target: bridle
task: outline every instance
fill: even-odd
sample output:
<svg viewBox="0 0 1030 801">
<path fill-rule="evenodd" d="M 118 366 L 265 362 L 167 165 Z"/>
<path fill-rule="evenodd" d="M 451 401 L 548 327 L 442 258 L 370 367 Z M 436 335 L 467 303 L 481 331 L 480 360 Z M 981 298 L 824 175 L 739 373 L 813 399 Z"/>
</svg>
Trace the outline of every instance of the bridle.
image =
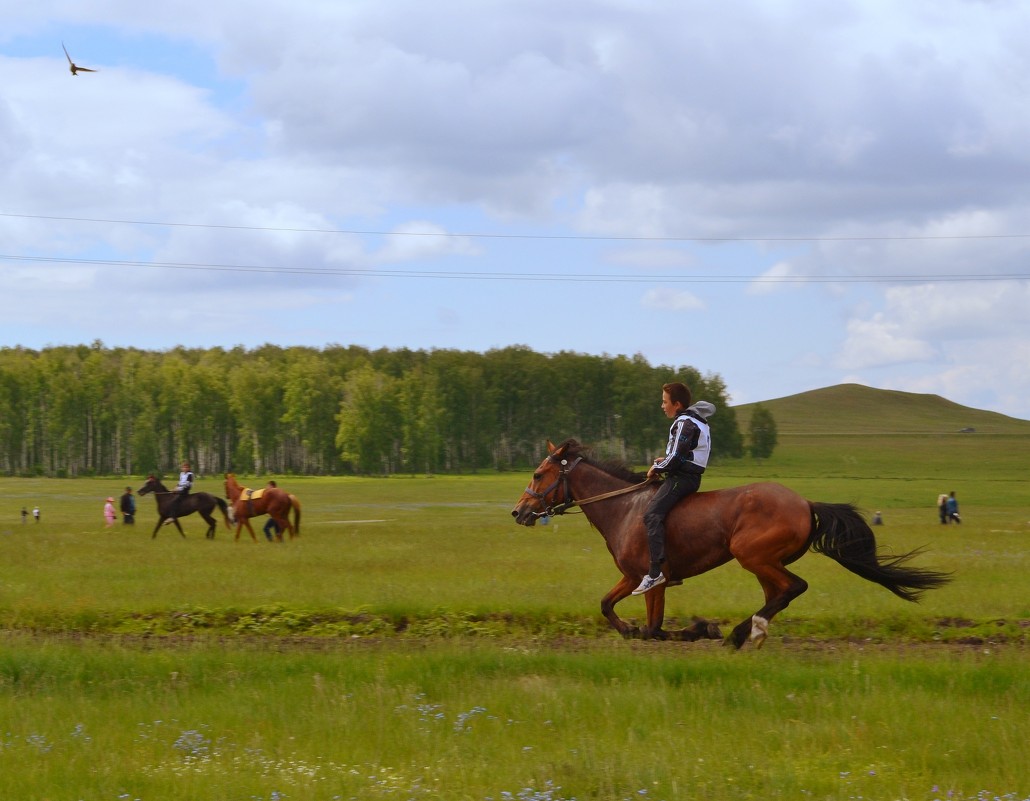
<svg viewBox="0 0 1030 801">
<path fill-rule="evenodd" d="M 583 456 L 578 456 L 570 463 L 568 459 L 552 454 L 546 458 L 559 466 L 558 476 L 553 483 L 544 490 L 539 492 L 533 490 L 531 485 L 527 487 L 525 493 L 542 502 L 544 507 L 542 511 L 532 511 L 534 517 L 541 518 L 564 514 L 573 507 L 584 505 L 612 497 L 636 491 L 654 482 L 654 479 L 647 479 L 640 483 L 580 500 L 574 499 L 569 482 L 569 475 L 582 460 Z M 547 496 L 553 492 L 557 495 L 552 502 L 547 502 Z M 561 488 L 563 499 L 559 502 L 556 491 Z"/>
<path fill-rule="evenodd" d="M 544 510 L 531 512 L 535 517 L 540 518 L 563 514 L 568 510 L 579 503 L 573 498 L 569 482 L 569 474 L 581 461 L 583 457 L 577 457 L 570 463 L 565 457 L 557 457 L 553 455 L 548 455 L 547 460 L 559 465 L 558 476 L 552 484 L 541 492 L 534 491 L 531 485 L 527 487 L 526 494 L 542 502 Z M 547 502 L 547 497 L 551 492 L 556 492 L 556 496 L 552 502 Z M 560 488 L 564 499 L 559 503 L 556 491 Z"/>
</svg>

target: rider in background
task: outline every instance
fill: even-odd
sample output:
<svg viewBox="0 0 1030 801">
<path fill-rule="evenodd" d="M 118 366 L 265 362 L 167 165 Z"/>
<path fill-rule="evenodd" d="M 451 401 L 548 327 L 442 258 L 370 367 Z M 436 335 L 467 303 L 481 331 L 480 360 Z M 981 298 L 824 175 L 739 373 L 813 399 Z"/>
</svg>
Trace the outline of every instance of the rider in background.
<svg viewBox="0 0 1030 801">
<path fill-rule="evenodd" d="M 650 562 L 649 572 L 632 594 L 637 596 L 667 581 L 660 567 L 665 558 L 665 519 L 668 513 L 681 499 L 698 490 L 710 453 L 710 430 L 706 419 L 716 410 L 712 404 L 702 401 L 691 406 L 692 396 L 690 389 L 681 382 L 663 384 L 661 409 L 672 420 L 665 456 L 657 459 L 647 472 L 649 480 L 662 475 L 664 480 L 650 502 L 644 516 L 648 539 Z"/>
<path fill-rule="evenodd" d="M 188 461 L 182 461 L 181 470 L 178 482 L 175 490 L 176 494 L 171 505 L 170 505 L 164 525 L 168 525 L 172 524 L 177 516 L 177 511 L 181 502 L 189 493 L 191 489 L 195 478 Z"/>
</svg>

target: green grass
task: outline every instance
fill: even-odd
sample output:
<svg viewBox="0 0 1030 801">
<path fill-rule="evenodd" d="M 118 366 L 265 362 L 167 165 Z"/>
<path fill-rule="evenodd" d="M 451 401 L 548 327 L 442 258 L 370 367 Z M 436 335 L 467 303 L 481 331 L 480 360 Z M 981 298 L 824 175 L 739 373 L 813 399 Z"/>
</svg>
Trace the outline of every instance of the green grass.
<svg viewBox="0 0 1030 801">
<path fill-rule="evenodd" d="M 717 647 L 598 641 L 571 649 L 533 642 L 337 645 L 329 650 L 291 650 L 269 653 L 253 648 L 219 649 L 204 644 L 172 649 L 14 638 L 6 640 L 0 660 L 0 711 L 5 725 L 0 770 L 11 798 L 269 799 L 398 798 L 467 799 L 586 799 L 773 798 L 966 799 L 1026 791 L 1022 755 L 1027 731 L 1025 661 L 1016 651 L 950 650 L 944 660 L 934 653 L 884 651 L 846 644 L 828 649 L 732 653 Z"/>
<path fill-rule="evenodd" d="M 608 636 L 598 612 L 599 599 L 619 578 L 599 536 L 576 514 L 557 519 L 551 526 L 528 529 L 514 525 L 508 513 L 524 484 L 523 476 L 497 475 L 480 477 L 292 480 L 289 487 L 304 501 L 303 537 L 281 545 L 235 539 L 222 527 L 213 542 L 202 539 L 203 525 L 195 516 L 184 521 L 190 539 L 184 540 L 167 527 L 150 539 L 156 512 L 144 504 L 137 526 L 104 528 L 96 502 L 112 490 L 104 480 L 0 480 L 0 493 L 41 500 L 41 524 L 14 522 L 0 528 L 0 624 L 8 628 L 54 631 L 70 628 L 131 633 L 175 630 L 261 631 L 253 616 L 277 616 L 270 630 L 290 632 L 284 613 L 294 616 L 294 633 L 350 633 L 338 619 L 369 614 L 393 627 L 402 620 L 469 629 L 468 617 L 496 618 L 499 635 L 511 630 L 571 632 Z M 1030 492 L 1025 485 L 982 478 L 966 481 L 964 495 L 987 498 L 992 504 L 963 503 L 964 525 L 941 526 L 935 517 L 933 483 L 808 477 L 787 482 L 814 499 L 850 501 L 883 511 L 886 524 L 876 530 L 882 544 L 899 552 L 927 546 L 918 563 L 957 573 L 953 584 L 926 595 L 922 605 L 909 605 L 818 555 L 807 555 L 796 567 L 812 588 L 774 622 L 773 634 L 790 634 L 792 621 L 803 621 L 808 632 L 867 632 L 867 636 L 897 636 L 897 621 L 911 621 L 911 635 L 923 639 L 934 621 L 947 618 L 975 621 L 979 635 L 998 621 L 1030 618 L 1030 602 L 1023 590 L 1028 558 L 1023 544 L 1030 525 Z M 733 563 L 669 591 L 669 616 L 685 619 L 698 615 L 736 623 L 761 606 L 758 583 Z M 642 617 L 643 601 L 630 598 L 618 607 L 629 617 Z M 712 472 L 706 487 L 745 480 Z M 946 636 L 968 636 L 966 629 L 945 631 Z"/>
</svg>

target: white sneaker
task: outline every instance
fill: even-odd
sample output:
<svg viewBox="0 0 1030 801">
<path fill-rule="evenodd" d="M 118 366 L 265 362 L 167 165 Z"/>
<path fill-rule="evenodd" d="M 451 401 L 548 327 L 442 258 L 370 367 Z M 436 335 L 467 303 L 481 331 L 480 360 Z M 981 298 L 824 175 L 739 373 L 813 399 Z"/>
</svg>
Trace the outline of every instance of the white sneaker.
<svg viewBox="0 0 1030 801">
<path fill-rule="evenodd" d="M 168 518 L 164 520 L 163 525 L 168 526 L 166 525 L 170 525 L 174 523 L 174 518 Z"/>
<path fill-rule="evenodd" d="M 634 590 L 632 591 L 632 595 L 640 595 L 652 589 L 657 586 L 666 582 L 666 578 L 662 572 L 658 576 L 653 578 L 648 575 L 645 575 L 639 586 Z"/>
</svg>

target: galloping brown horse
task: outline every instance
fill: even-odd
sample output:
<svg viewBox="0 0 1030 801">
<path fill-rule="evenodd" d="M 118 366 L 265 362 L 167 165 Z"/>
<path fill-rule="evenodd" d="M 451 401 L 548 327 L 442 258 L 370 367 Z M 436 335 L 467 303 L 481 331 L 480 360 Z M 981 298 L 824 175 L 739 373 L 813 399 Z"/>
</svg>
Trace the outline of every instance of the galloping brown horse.
<svg viewBox="0 0 1030 801">
<path fill-rule="evenodd" d="M 715 625 L 700 620 L 691 628 L 673 632 L 663 631 L 666 588 L 733 560 L 757 576 L 765 595 L 765 606 L 735 627 L 725 641 L 739 649 L 748 639 L 760 647 L 773 617 L 809 588 L 807 582 L 785 568 L 810 550 L 825 554 L 855 574 L 879 584 L 905 600 L 916 601 L 924 590 L 938 587 L 950 581 L 950 574 L 904 566 L 918 551 L 891 557 L 880 556 L 872 530 L 852 505 L 811 502 L 778 483 L 761 483 L 693 494 L 676 506 L 667 518 L 666 564 L 662 567 L 669 581 L 644 594 L 648 621 L 643 631 L 618 618 L 613 607 L 632 592 L 650 566 L 643 514 L 655 489 L 643 473 L 635 473 L 619 464 L 597 464 L 574 439 L 556 447 L 548 441 L 548 453 L 511 513 L 518 524 L 531 526 L 544 515 L 560 514 L 576 504 L 603 537 L 623 577 L 601 601 L 601 612 L 624 637 L 695 639 L 722 637 Z"/>
<path fill-rule="evenodd" d="M 236 520 L 236 540 L 239 539 L 241 529 L 245 525 L 253 540 L 258 541 L 248 518 L 269 514 L 276 522 L 278 529 L 278 539 L 282 542 L 282 531 L 288 530 L 291 539 L 300 534 L 301 507 L 296 497 L 277 487 L 267 487 L 261 490 L 250 490 L 240 485 L 232 472 L 225 475 L 225 485 L 226 497 L 230 500 Z M 291 507 L 294 511 L 294 521 L 291 525 L 289 517 Z"/>
</svg>

